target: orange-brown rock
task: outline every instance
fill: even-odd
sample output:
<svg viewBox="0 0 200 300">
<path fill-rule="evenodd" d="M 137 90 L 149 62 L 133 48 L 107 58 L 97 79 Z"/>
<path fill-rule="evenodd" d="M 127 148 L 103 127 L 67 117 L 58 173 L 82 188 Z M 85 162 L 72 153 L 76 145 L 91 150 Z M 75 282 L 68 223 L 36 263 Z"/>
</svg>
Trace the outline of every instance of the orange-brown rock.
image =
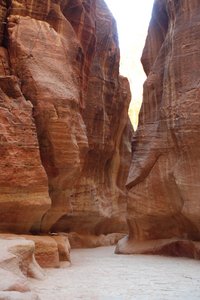
<svg viewBox="0 0 200 300">
<path fill-rule="evenodd" d="M 71 262 L 70 254 L 71 248 L 68 237 L 64 234 L 61 234 L 57 235 L 52 235 L 52 238 L 56 241 L 58 249 L 59 256 L 59 260 L 62 261 L 67 261 Z"/>
<path fill-rule="evenodd" d="M 41 164 L 36 130 L 32 116 L 32 106 L 30 102 L 26 101 L 20 89 L 19 79 L 12 75 L 3 75 L 1 72 L 0 81 L 0 155 L 0 220 L 0 231 L 25 232 L 34 228 L 38 229 L 42 216 L 49 207 L 51 202 L 48 194 L 47 179 L 43 166 Z M 6 51 L 1 48 L 0 52 L 0 56 L 5 54 L 4 58 L 6 59 Z"/>
<path fill-rule="evenodd" d="M 162 253 L 183 255 L 198 258 L 200 257 L 194 253 L 199 252 L 200 230 L 200 171 L 200 158 L 199 151 L 200 141 L 199 137 L 200 115 L 199 89 L 200 73 L 200 65 L 199 54 L 200 42 L 199 38 L 200 28 L 199 22 L 200 2 L 195 0 L 174 1 L 156 0 L 154 6 L 152 18 L 142 58 L 144 69 L 147 75 L 147 79 L 144 85 L 144 97 L 139 119 L 139 127 L 132 143 L 133 153 L 132 162 L 127 185 L 130 191 L 128 206 L 129 237 L 118 244 L 117 252 L 126 253 Z M 178 241 L 172 242 L 171 238 Z"/>
<path fill-rule="evenodd" d="M 200 242 L 193 241 L 184 239 L 174 238 L 154 240 L 131 240 L 126 236 L 118 242 L 115 252 L 117 254 L 122 254 L 120 253 L 127 254 L 152 254 L 168 256 L 179 257 L 183 256 L 184 257 L 191 258 L 200 259 Z"/>
<path fill-rule="evenodd" d="M 130 99 L 130 93 L 127 80 L 119 76 L 119 51 L 115 21 L 104 2 L 99 0 L 89 1 L 65 0 L 61 1 L 45 0 L 13 0 L 0 4 L 0 20 L 4 23 L 0 29 L 0 110 L 1 125 L 0 190 L 0 231 L 24 233 L 35 232 L 64 232 L 73 231 L 96 234 L 126 231 L 125 217 L 126 199 L 125 183 L 127 175 L 130 156 L 130 145 L 131 125 L 129 124 L 127 112 Z"/>
<path fill-rule="evenodd" d="M 29 235 L 23 237 L 27 238 L 26 239 L 34 241 L 35 245 L 35 253 L 34 251 L 36 261 L 37 261 L 40 266 L 45 268 L 52 267 L 58 267 L 60 266 L 59 262 L 59 258 L 58 247 L 56 241 L 50 237 L 44 236 L 32 236 L 34 235 L 27 236 Z"/>
<path fill-rule="evenodd" d="M 72 249 L 77 248 L 94 248 L 103 246 L 107 246 L 116 245 L 118 241 L 124 238 L 125 234 L 121 233 L 113 233 L 105 235 L 104 234 L 98 235 L 100 236 L 94 235 L 81 235 L 75 232 L 72 232 L 68 234 L 69 241 L 72 248 Z"/>
<path fill-rule="evenodd" d="M 22 240 L 22 245 L 24 239 L 27 240 L 34 242 L 34 257 L 39 265 L 42 267 L 47 268 L 55 268 L 60 266 L 60 262 L 63 261 L 69 261 L 70 263 L 70 245 L 67 236 L 63 234 L 48 236 L 25 235 L 5 234 L 0 234 L 0 238 L 7 240 L 18 239 Z"/>
<path fill-rule="evenodd" d="M 70 263 L 70 247 L 68 239 L 66 236 L 50 236 L 52 237 L 44 236 L 40 236 L 26 235 L 25 238 L 29 240 L 29 239 L 35 242 L 35 257 L 40 266 L 45 268 L 54 267 L 59 267 L 61 261 L 69 261 Z"/>
</svg>

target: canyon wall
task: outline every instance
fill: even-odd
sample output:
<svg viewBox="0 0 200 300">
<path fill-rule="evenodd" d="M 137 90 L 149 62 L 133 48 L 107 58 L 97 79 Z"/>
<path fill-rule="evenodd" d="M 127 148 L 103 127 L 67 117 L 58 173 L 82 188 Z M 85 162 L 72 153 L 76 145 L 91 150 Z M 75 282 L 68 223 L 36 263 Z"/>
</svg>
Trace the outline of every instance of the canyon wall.
<svg viewBox="0 0 200 300">
<path fill-rule="evenodd" d="M 126 231 L 125 215 L 127 194 L 125 187 L 131 156 L 130 143 L 132 131 L 127 112 L 131 96 L 127 79 L 119 76 L 119 51 L 116 24 L 104 1 L 98 0 L 13 0 L 1 1 L 0 8 L 0 124 L 0 154 L 0 232 L 37 233 L 62 231 L 66 232 L 75 231 L 79 233 L 96 234 Z"/>
<path fill-rule="evenodd" d="M 129 190 L 128 213 L 129 236 L 119 243 L 116 250 L 117 253 L 153 253 L 200 258 L 200 156 L 199 152 L 200 142 L 199 136 L 200 126 L 200 41 L 199 37 L 200 31 L 199 17 L 200 13 L 200 2 L 196 0 L 155 0 L 153 11 L 142 59 L 143 66 L 148 78 L 144 84 L 143 102 L 139 118 L 139 126 L 132 143 L 133 155 L 127 186 Z"/>
</svg>

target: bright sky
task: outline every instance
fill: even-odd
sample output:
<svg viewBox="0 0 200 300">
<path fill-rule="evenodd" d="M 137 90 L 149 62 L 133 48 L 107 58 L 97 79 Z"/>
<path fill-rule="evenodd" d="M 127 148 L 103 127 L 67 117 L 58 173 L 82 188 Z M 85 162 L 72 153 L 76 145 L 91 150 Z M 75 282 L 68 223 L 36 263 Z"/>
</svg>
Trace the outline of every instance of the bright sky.
<svg viewBox="0 0 200 300">
<path fill-rule="evenodd" d="M 152 8 L 154 0 L 105 0 L 112 13 L 117 21 L 119 40 L 121 54 L 120 73 L 128 78 L 131 86 L 132 96 L 132 100 L 129 111 L 130 116 L 135 129 L 137 127 L 138 117 L 138 113 L 141 105 L 143 88 L 143 84 L 146 77 L 143 70 L 140 60 L 142 53 L 147 33 L 149 21 L 150 21 Z"/>
</svg>

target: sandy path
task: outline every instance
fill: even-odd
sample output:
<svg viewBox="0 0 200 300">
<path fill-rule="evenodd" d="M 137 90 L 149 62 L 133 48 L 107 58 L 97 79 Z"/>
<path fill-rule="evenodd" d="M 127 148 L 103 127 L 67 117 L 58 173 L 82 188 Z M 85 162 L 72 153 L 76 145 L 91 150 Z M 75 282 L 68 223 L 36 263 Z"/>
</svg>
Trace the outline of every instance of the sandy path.
<svg viewBox="0 0 200 300">
<path fill-rule="evenodd" d="M 47 278 L 43 281 L 31 280 L 31 287 L 35 290 L 42 300 L 71 300 L 75 299 L 94 300 L 127 300 L 131 299 L 138 300 L 167 300 L 171 299 L 190 300 L 200 300 L 200 262 L 188 259 L 180 258 L 171 258 L 155 256 L 147 256 L 137 255 L 126 256 L 113 254 L 114 247 L 104 247 L 106 248 L 72 250 L 72 263 L 72 267 L 57 269 L 47 269 Z"/>
</svg>

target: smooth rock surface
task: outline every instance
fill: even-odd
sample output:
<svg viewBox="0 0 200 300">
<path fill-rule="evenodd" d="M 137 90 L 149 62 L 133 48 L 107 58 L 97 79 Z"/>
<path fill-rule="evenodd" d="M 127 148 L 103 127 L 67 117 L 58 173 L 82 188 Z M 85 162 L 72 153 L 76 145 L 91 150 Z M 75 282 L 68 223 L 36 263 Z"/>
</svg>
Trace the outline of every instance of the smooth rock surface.
<svg viewBox="0 0 200 300">
<path fill-rule="evenodd" d="M 15 300 L 19 299 L 30 300 L 39 299 L 37 295 L 33 293 L 31 293 L 27 279 L 29 276 L 36 278 L 39 280 L 44 279 L 44 273 L 36 261 L 34 256 L 35 246 L 33 241 L 28 241 L 23 238 L 9 237 L 5 238 L 1 237 L 0 240 L 0 250 L 1 248 L 0 257 L 0 299 L 5 300 Z"/>
<path fill-rule="evenodd" d="M 34 242 L 23 238 L 12 238 L 8 239 L 1 238 L 0 241 L 1 254 L 0 257 L 0 268 L 5 269 L 3 270 L 11 271 L 15 274 L 21 276 L 21 275 L 34 277 L 39 279 L 43 278 L 44 274 L 42 270 L 38 264 L 37 263 L 34 256 L 35 246 Z"/>
<path fill-rule="evenodd" d="M 30 291 L 26 277 L 22 276 L 20 276 L 20 277 L 13 273 L 4 269 L 0 268 L 0 291 L 12 291 L 25 292 Z"/>
<path fill-rule="evenodd" d="M 199 38 L 200 28 L 199 22 L 200 2 L 195 0 L 174 1 L 162 0 L 155 0 L 152 18 L 142 58 L 144 69 L 147 75 L 147 79 L 144 85 L 144 97 L 139 119 L 139 126 L 132 143 L 133 155 L 127 186 L 130 191 L 128 200 L 127 217 L 129 228 L 129 238 L 122 241 L 118 247 L 118 251 L 123 253 L 130 252 L 135 253 L 135 249 L 140 243 L 147 244 L 147 249 L 143 248 L 142 253 L 148 252 L 148 242 L 156 240 L 157 246 L 162 248 L 163 240 L 169 241 L 168 246 L 163 247 L 162 252 L 166 254 L 173 253 L 174 243 L 170 243 L 172 238 L 183 240 L 176 243 L 179 254 L 199 258 L 199 252 L 200 230 L 200 157 L 199 153 L 200 141 L 199 137 L 200 119 L 199 85 L 200 73 L 200 42 Z M 156 253 L 156 247 L 153 247 L 151 253 Z M 184 250 L 187 243 L 187 251 Z"/>
</svg>

